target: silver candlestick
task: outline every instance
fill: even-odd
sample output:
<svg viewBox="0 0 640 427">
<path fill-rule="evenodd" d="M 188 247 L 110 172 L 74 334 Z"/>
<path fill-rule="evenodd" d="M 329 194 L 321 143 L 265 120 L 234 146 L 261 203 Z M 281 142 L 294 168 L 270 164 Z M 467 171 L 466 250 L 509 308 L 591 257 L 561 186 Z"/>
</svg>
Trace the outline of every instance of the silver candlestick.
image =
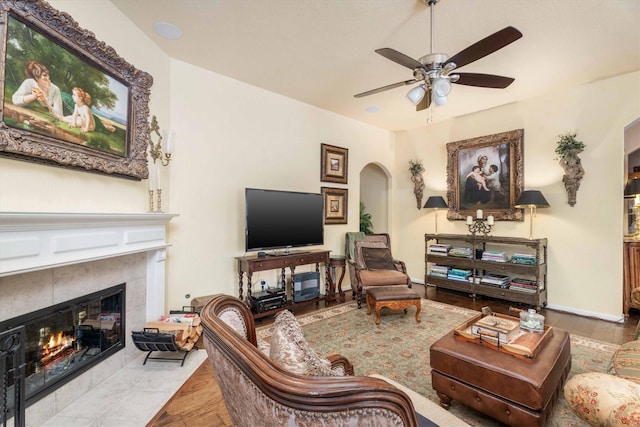
<svg viewBox="0 0 640 427">
<path fill-rule="evenodd" d="M 149 212 L 154 212 L 154 192 L 153 190 L 149 190 Z"/>
</svg>

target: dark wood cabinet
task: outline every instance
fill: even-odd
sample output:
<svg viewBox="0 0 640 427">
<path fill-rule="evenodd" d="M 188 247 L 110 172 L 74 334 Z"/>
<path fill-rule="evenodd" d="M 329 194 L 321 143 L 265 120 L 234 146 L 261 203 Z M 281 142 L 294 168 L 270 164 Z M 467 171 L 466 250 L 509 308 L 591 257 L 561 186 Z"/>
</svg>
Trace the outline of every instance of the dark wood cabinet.
<svg viewBox="0 0 640 427">
<path fill-rule="evenodd" d="M 286 255 L 270 256 L 259 257 L 253 256 L 237 257 L 239 280 L 239 299 L 244 301 L 251 308 L 252 282 L 252 274 L 255 272 L 269 270 L 281 270 L 280 287 L 286 290 L 286 269 L 290 269 L 291 279 L 292 283 L 296 267 L 304 265 L 315 264 L 316 271 L 320 273 L 320 264 L 325 265 L 325 282 L 326 286 L 327 302 L 335 295 L 335 287 L 328 268 L 330 264 L 330 250 L 311 250 L 298 253 L 294 253 Z M 316 303 L 325 298 L 321 297 L 309 301 L 294 303 L 293 299 L 293 286 L 291 286 L 289 295 L 287 295 L 288 302 L 287 306 L 261 313 L 254 313 L 255 318 L 267 316 L 286 308 L 294 308 L 296 305 L 301 306 Z M 247 278 L 246 295 L 244 292 L 244 279 L 246 273 Z"/>
<path fill-rule="evenodd" d="M 480 295 L 525 304 L 539 308 L 547 306 L 547 238 L 530 239 L 507 237 L 447 234 L 425 234 L 425 284 L 458 291 L 466 292 L 474 298 Z M 480 283 L 480 277 L 491 273 L 505 276 L 523 278 L 534 282 L 537 286 L 535 290 L 520 290 L 489 285 Z M 445 277 L 438 277 L 430 274 L 430 270 L 432 265 L 437 265 L 460 269 L 471 270 L 472 274 L 468 281 L 455 280 Z M 471 252 L 471 259 L 431 253 L 429 247 L 435 243 L 470 248 Z M 483 260 L 481 256 L 484 251 L 503 251 L 509 259 L 505 262 Z M 519 264 L 510 261 L 511 256 L 516 253 L 523 253 L 535 256 L 535 264 Z"/>
<path fill-rule="evenodd" d="M 633 290 L 640 287 L 640 240 L 630 240 L 624 242 L 623 259 L 623 264 L 624 268 L 623 277 L 624 288 L 623 295 L 623 308 L 625 317 L 629 316 L 629 309 L 631 308 L 640 309 L 640 301 L 632 299 Z"/>
</svg>

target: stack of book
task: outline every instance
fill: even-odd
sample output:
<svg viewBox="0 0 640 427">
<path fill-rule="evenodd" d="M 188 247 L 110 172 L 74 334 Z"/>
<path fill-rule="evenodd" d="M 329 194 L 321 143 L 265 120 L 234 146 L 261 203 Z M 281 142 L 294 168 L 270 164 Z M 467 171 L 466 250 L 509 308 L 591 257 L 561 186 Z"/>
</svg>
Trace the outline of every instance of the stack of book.
<svg viewBox="0 0 640 427">
<path fill-rule="evenodd" d="M 526 254 L 516 253 L 511 257 L 511 261 L 512 263 L 529 265 L 536 265 L 537 263 L 536 256 L 531 254 Z"/>
<path fill-rule="evenodd" d="M 485 274 L 481 280 L 481 284 L 482 284 L 504 288 L 509 288 L 510 279 L 509 276 L 502 275 L 496 274 Z"/>
<path fill-rule="evenodd" d="M 451 249 L 451 245 L 445 244 L 433 244 L 429 246 L 428 251 L 430 254 L 443 255 L 447 255 L 449 250 Z"/>
<path fill-rule="evenodd" d="M 472 276 L 472 271 L 470 270 L 455 268 L 450 268 L 447 275 L 447 278 L 451 280 L 466 281 L 468 281 L 469 277 Z"/>
<path fill-rule="evenodd" d="M 519 321 L 512 319 L 507 319 L 490 315 L 487 315 L 472 325 L 471 333 L 475 335 L 481 335 L 485 337 L 496 339 L 501 343 L 508 343 L 520 333 Z"/>
<path fill-rule="evenodd" d="M 471 248 L 465 247 L 453 247 L 448 252 L 449 256 L 459 257 L 464 258 L 473 258 L 472 253 L 473 253 Z"/>
<path fill-rule="evenodd" d="M 513 278 L 510 282 L 509 289 L 529 293 L 534 293 L 538 290 L 538 285 L 536 281 L 527 279 L 519 278 Z"/>
<path fill-rule="evenodd" d="M 485 250 L 482 255 L 482 260 L 486 261 L 499 262 L 506 262 L 508 261 L 508 257 L 506 256 L 505 252 L 495 251 L 489 251 Z"/>
<path fill-rule="evenodd" d="M 450 267 L 446 266 L 437 265 L 433 265 L 430 270 L 429 276 L 430 274 L 430 276 L 447 278 Z"/>
</svg>

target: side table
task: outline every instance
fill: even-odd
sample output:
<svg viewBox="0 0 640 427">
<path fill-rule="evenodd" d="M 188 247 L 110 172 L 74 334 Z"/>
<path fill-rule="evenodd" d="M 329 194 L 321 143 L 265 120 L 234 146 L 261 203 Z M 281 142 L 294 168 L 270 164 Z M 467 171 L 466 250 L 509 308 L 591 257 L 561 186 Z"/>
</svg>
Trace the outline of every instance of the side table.
<svg viewBox="0 0 640 427">
<path fill-rule="evenodd" d="M 344 277 L 346 270 L 346 257 L 339 255 L 330 256 L 329 266 L 331 271 L 331 275 L 335 284 L 336 282 L 336 268 L 339 267 L 342 269 L 340 277 L 337 281 L 337 294 L 338 292 L 340 302 L 345 302 L 345 295 L 342 289 L 342 281 Z M 335 301 L 337 299 L 335 294 L 328 296 L 327 300 Z M 334 290 L 335 293 L 335 287 Z"/>
</svg>

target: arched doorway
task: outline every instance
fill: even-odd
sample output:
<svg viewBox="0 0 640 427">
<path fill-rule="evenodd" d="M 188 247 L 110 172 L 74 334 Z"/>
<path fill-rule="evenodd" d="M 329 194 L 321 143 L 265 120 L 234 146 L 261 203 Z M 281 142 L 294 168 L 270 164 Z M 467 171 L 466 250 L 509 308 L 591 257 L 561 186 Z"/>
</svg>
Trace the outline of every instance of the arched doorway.
<svg viewBox="0 0 640 427">
<path fill-rule="evenodd" d="M 373 225 L 373 231 L 376 233 L 390 233 L 390 175 L 384 167 L 376 163 L 369 163 L 360 171 L 360 202 L 364 204 L 366 213 L 371 214 Z"/>
</svg>

